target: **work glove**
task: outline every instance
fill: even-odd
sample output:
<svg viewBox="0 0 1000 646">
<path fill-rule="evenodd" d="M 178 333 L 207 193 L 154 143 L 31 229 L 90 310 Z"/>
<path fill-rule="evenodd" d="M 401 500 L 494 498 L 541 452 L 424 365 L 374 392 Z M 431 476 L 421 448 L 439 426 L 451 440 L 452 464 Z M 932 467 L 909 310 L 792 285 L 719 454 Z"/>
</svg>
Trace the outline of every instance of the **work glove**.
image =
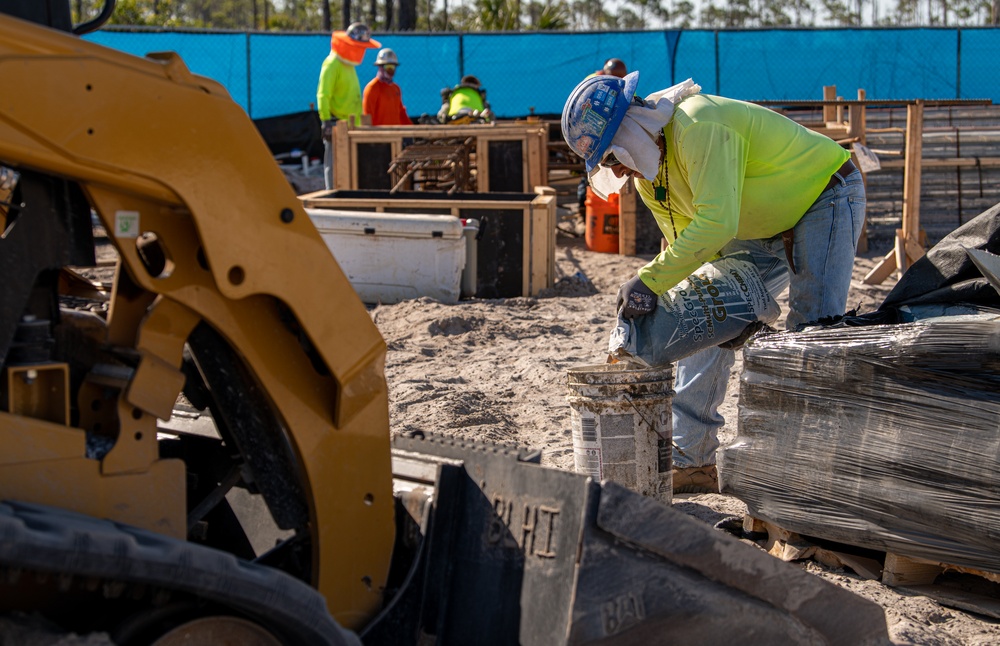
<svg viewBox="0 0 1000 646">
<path fill-rule="evenodd" d="M 656 294 L 644 284 L 639 277 L 635 276 L 620 287 L 617 299 L 617 308 L 620 315 L 624 318 L 633 319 L 637 317 L 646 315 L 654 311 L 658 298 Z"/>
<path fill-rule="evenodd" d="M 325 139 L 332 139 L 333 127 L 337 120 L 335 119 L 330 119 L 322 122 L 322 137 Z"/>
</svg>

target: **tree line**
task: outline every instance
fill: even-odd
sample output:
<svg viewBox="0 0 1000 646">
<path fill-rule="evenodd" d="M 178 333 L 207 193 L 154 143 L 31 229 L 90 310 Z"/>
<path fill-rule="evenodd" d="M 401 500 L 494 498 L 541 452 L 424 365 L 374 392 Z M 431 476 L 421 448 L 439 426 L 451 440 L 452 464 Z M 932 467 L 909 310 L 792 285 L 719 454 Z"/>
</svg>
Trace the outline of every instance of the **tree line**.
<svg viewBox="0 0 1000 646">
<path fill-rule="evenodd" d="M 615 7 L 601 0 L 119 0 L 109 24 L 140 26 L 242 30 L 296 31 L 328 31 L 345 28 L 351 22 L 364 21 L 376 32 L 407 31 L 440 31 L 463 32 L 537 30 L 629 30 L 659 28 L 698 29 L 838 26 L 845 27 L 891 26 L 979 26 L 1000 24 L 1000 0 L 704 0 L 698 7 L 690 0 L 624 0 Z M 75 22 L 80 23 L 98 14 L 104 0 L 71 0 Z"/>
</svg>

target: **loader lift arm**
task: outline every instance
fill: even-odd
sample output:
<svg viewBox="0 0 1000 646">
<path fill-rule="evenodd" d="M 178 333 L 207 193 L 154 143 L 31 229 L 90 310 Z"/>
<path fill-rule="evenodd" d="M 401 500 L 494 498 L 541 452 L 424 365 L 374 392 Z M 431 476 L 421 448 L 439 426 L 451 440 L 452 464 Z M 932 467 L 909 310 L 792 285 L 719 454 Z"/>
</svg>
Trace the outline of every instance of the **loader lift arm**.
<svg viewBox="0 0 1000 646">
<path fill-rule="evenodd" d="M 28 371 L 67 381 L 68 410 L 61 424 L 38 418 L 16 401 L 6 403 L 2 433 L 19 432 L 23 439 L 10 441 L 0 476 L 4 497 L 106 517 L 181 539 L 187 538 L 185 463 L 159 456 L 156 419 L 167 419 L 188 377 L 181 366 L 191 332 L 205 330 L 190 347 L 196 361 L 215 366 L 215 405 L 232 411 L 230 443 L 243 449 L 253 484 L 283 503 L 272 511 L 280 524 L 294 526 L 306 551 L 304 581 L 321 590 L 336 621 L 356 629 L 381 607 L 394 535 L 383 341 L 246 114 L 216 82 L 191 74 L 175 54 L 153 54 L 143 59 L 85 42 L 70 34 L 0 14 L 0 70 L 7 99 L 0 111 L 0 164 L 21 176 L 5 209 L 0 254 L 4 276 L 0 346 L 7 384 L 19 384 L 15 398 L 29 402 L 42 396 L 16 376 Z M 109 235 L 120 259 L 105 322 L 89 322 L 89 344 L 57 343 L 72 325 L 55 307 L 59 269 L 67 265 L 92 266 L 91 208 Z M 226 378 L 237 365 L 256 387 L 251 404 Z M 87 456 L 86 443 L 97 436 L 114 444 L 99 460 Z M 57 458 L 39 461 L 37 442 L 51 444 Z M 36 353 L 26 359 L 7 351 L 27 347 Z M 58 104 L 39 99 L 60 96 Z"/>
</svg>

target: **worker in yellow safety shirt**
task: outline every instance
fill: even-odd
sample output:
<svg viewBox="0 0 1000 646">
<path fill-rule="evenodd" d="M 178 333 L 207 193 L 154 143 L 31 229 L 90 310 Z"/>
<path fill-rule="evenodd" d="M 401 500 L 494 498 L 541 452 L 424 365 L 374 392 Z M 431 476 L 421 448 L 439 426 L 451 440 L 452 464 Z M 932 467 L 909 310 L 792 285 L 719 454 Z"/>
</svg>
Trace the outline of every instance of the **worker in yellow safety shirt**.
<svg viewBox="0 0 1000 646">
<path fill-rule="evenodd" d="M 704 93 L 692 79 L 641 98 L 635 94 L 639 73 L 633 72 L 622 79 L 605 74 L 581 81 L 568 98 L 562 114 L 562 132 L 571 149 L 584 160 L 593 191 L 601 196 L 617 192 L 630 179 L 668 242 L 665 249 L 621 286 L 616 304 L 620 318 L 636 320 L 669 305 L 667 293 L 708 261 L 739 255 L 754 263 L 764 287 L 774 298 L 788 288 L 787 329 L 845 313 L 857 243 L 865 221 L 866 196 L 862 177 L 846 150 L 831 139 L 762 106 Z M 672 407 L 674 453 L 673 493 L 719 492 L 716 458 L 718 431 L 725 422 L 718 410 L 724 399 L 737 345 L 758 328 L 752 324 L 736 339 L 700 351 L 677 362 Z"/>
<path fill-rule="evenodd" d="M 442 105 L 438 113 L 438 122 L 443 123 L 466 123 L 476 121 L 488 122 L 494 120 L 489 104 L 486 99 L 486 93 L 477 77 L 470 75 L 462 76 L 460 83 L 453 88 L 442 89 Z"/>
<path fill-rule="evenodd" d="M 333 189 L 334 146 L 331 140 L 335 121 L 350 118 L 358 125 L 363 112 L 361 87 L 356 68 L 362 61 L 366 50 L 380 47 L 380 43 L 371 38 L 369 27 L 359 22 L 350 25 L 346 31 L 335 31 L 331 38 L 331 51 L 322 63 L 317 90 L 317 108 L 322 126 L 322 136 L 324 144 L 324 178 L 326 190 Z"/>
</svg>

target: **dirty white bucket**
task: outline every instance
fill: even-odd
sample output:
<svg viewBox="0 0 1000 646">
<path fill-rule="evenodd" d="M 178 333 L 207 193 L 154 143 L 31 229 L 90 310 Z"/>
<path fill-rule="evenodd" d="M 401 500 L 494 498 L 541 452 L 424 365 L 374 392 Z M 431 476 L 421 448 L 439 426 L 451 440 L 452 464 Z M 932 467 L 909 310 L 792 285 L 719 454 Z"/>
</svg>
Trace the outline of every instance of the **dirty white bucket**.
<svg viewBox="0 0 1000 646">
<path fill-rule="evenodd" d="M 672 497 L 671 465 L 672 459 L 672 426 L 673 366 L 669 364 L 661 368 L 639 369 L 625 362 L 580 367 L 568 370 L 568 378 L 575 471 L 602 480 L 611 480 L 638 492 L 670 504 Z"/>
</svg>

